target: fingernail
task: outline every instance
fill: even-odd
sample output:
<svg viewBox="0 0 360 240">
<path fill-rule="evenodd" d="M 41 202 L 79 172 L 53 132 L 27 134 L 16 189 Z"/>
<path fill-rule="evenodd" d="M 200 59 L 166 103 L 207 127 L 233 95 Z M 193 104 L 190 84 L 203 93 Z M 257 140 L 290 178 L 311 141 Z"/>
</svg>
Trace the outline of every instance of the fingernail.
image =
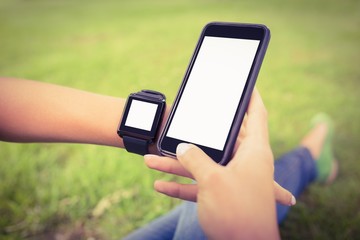
<svg viewBox="0 0 360 240">
<path fill-rule="evenodd" d="M 186 143 L 180 143 L 177 147 L 176 152 L 177 156 L 179 156 L 185 154 L 188 149 L 189 149 L 191 145 Z"/>
<path fill-rule="evenodd" d="M 292 196 L 291 199 L 290 206 L 294 206 L 296 204 L 296 200 L 294 196 Z"/>
</svg>

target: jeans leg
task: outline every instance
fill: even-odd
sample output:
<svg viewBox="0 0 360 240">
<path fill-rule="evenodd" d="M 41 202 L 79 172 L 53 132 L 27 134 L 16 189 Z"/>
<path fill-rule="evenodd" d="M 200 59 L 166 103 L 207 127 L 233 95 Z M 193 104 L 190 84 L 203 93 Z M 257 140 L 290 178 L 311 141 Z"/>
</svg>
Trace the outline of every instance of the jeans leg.
<svg viewBox="0 0 360 240">
<path fill-rule="evenodd" d="M 317 169 L 316 164 L 308 149 L 303 147 L 299 147 L 284 155 L 282 157 L 275 161 L 275 180 L 282 186 L 291 192 L 295 197 L 299 197 L 300 195 L 311 182 L 314 181 L 317 175 Z M 197 210 L 197 204 L 188 202 L 183 205 L 181 214 L 175 234 L 174 239 L 192 239 L 196 240 L 201 239 L 207 239 L 198 221 Z M 290 207 L 278 204 L 276 205 L 278 223 L 280 224 L 286 217 Z"/>
<path fill-rule="evenodd" d="M 184 208 L 183 204 L 178 206 L 168 213 L 167 214 L 156 219 L 143 227 L 140 228 L 131 233 L 123 239 L 128 240 L 162 240 L 173 239 L 178 223 L 179 218 Z"/>
<path fill-rule="evenodd" d="M 297 199 L 300 195 L 311 182 L 314 181 L 317 175 L 317 169 L 316 164 L 308 149 L 304 147 L 299 147 L 288 153 L 284 155 L 275 161 L 275 170 L 274 177 L 275 181 L 283 187 L 291 192 Z M 278 223 L 280 224 L 286 217 L 290 208 L 289 206 L 285 206 L 277 203 L 276 207 Z"/>
<path fill-rule="evenodd" d="M 156 220 L 143 228 L 136 231 L 124 239 L 187 239 L 198 240 L 207 239 L 199 224 L 197 212 L 197 203 L 185 202 L 176 208 L 168 214 Z M 297 198 L 305 189 L 317 176 L 317 169 L 316 164 L 308 149 L 303 147 L 300 147 L 282 156 L 282 157 L 275 161 L 275 171 L 274 178 L 280 185 L 288 190 Z M 290 208 L 290 207 L 277 204 L 277 215 L 278 223 L 281 223 L 285 218 Z"/>
<path fill-rule="evenodd" d="M 198 220 L 197 209 L 197 204 L 193 202 L 184 202 L 183 205 L 182 211 L 179 219 L 177 228 L 174 237 L 175 240 L 200 240 L 207 239 L 200 225 Z"/>
</svg>

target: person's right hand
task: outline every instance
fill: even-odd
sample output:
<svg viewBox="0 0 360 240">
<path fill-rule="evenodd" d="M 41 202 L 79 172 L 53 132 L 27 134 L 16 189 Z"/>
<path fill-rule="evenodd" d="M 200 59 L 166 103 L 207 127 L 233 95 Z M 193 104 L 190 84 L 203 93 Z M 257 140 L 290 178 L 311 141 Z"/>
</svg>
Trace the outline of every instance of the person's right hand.
<svg viewBox="0 0 360 240">
<path fill-rule="evenodd" d="M 246 122 L 246 131 L 232 159 L 226 167 L 217 164 L 199 148 L 195 145 L 182 143 L 177 148 L 177 154 L 178 162 L 182 165 L 173 165 L 174 169 L 167 169 L 167 172 L 182 172 L 198 181 L 196 191 L 191 190 L 193 185 L 181 185 L 177 183 L 155 182 L 156 190 L 171 196 L 177 196 L 181 198 L 190 198 L 195 195 L 198 205 L 199 222 L 208 237 L 214 239 L 278 239 L 279 235 L 276 220 L 275 204 L 276 184 L 274 188 L 273 175 L 274 168 L 273 157 L 268 138 L 267 119 L 267 114 L 258 91 L 254 91 L 248 111 L 248 118 Z M 149 166 L 163 165 L 161 160 L 177 162 L 170 158 L 148 155 L 144 158 Z M 289 205 L 291 194 L 286 197 Z"/>
<path fill-rule="evenodd" d="M 188 201 L 197 202 L 198 184 L 183 184 L 175 182 L 169 182 L 159 180 L 155 182 L 155 189 L 160 192 L 168 196 Z M 154 155 L 147 155 L 145 158 L 145 162 L 148 167 L 155 170 L 162 172 L 171 174 L 195 180 L 192 174 L 187 170 L 186 170 L 180 162 L 168 157 L 161 157 Z M 283 205 L 292 206 L 296 204 L 296 200 L 293 196 L 291 192 L 281 186 L 275 181 L 273 181 L 275 194 L 275 198 L 277 202 Z"/>
<path fill-rule="evenodd" d="M 191 201 L 197 201 L 198 188 L 197 184 L 182 184 L 174 182 L 156 181 L 155 186 L 156 190 L 166 195 L 184 200 Z M 168 157 L 161 157 L 153 155 L 147 155 L 145 158 L 145 162 L 148 167 L 153 169 L 159 171 L 176 175 L 192 179 L 194 179 L 193 175 L 185 168 L 180 162 Z M 280 204 L 292 206 L 296 203 L 296 201 L 292 194 L 287 190 L 274 181 L 274 188 L 276 201 L 280 203 Z M 248 116 L 246 116 L 242 127 L 237 140 L 234 152 L 236 152 L 239 147 L 244 140 L 247 136 L 248 120 Z M 252 98 L 261 98 L 257 90 L 255 88 L 253 95 L 256 96 Z M 254 146 L 250 146 L 249 151 L 254 150 Z M 250 106 L 248 111 L 251 111 Z M 267 138 L 267 131 L 266 136 Z"/>
</svg>

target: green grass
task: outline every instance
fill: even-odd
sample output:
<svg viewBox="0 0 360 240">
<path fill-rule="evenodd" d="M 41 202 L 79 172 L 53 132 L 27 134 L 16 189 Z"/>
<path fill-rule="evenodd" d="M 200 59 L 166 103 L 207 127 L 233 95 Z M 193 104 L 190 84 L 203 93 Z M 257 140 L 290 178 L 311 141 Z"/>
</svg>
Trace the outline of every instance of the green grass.
<svg viewBox="0 0 360 240">
<path fill-rule="evenodd" d="M 308 121 L 316 112 L 323 111 L 329 113 L 336 123 L 335 152 L 340 162 L 340 173 L 336 182 L 330 186 L 312 185 L 302 196 L 281 228 L 283 239 L 357 239 L 360 234 L 360 165 L 358 160 L 360 155 L 360 67 L 360 2 L 355 0 L 331 1 L 203 1 L 36 1 L 0 0 L 0 75 L 31 79 L 59 84 L 103 94 L 125 97 L 131 92 L 146 88 L 156 89 L 165 93 L 170 103 L 174 98 L 201 30 L 208 21 L 227 21 L 264 23 L 271 29 L 272 39 L 258 81 L 258 85 L 268 109 L 271 143 L 276 157 L 294 147 L 308 128 Z M 93 237 L 103 239 L 116 239 L 156 217 L 166 212 L 179 202 L 156 194 L 152 189 L 153 179 L 168 177 L 148 170 L 144 165 L 141 157 L 131 155 L 122 150 L 104 147 L 61 144 L 18 144 L 0 143 L 0 239 L 32 238 L 37 239 L 47 239 L 56 233 L 79 238 Z M 95 217 L 91 214 L 102 199 L 108 199 L 111 205 Z"/>
</svg>

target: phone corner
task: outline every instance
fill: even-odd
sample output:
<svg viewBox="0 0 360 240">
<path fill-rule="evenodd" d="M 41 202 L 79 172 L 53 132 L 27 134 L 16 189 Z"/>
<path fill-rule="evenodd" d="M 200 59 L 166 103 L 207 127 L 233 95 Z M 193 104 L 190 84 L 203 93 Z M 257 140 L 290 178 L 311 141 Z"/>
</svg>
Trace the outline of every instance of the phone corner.
<svg viewBox="0 0 360 240">
<path fill-rule="evenodd" d="M 159 138 L 156 144 L 156 148 L 158 153 L 159 153 L 160 156 L 164 156 L 163 149 L 162 151 L 161 144 L 161 138 Z"/>
</svg>

